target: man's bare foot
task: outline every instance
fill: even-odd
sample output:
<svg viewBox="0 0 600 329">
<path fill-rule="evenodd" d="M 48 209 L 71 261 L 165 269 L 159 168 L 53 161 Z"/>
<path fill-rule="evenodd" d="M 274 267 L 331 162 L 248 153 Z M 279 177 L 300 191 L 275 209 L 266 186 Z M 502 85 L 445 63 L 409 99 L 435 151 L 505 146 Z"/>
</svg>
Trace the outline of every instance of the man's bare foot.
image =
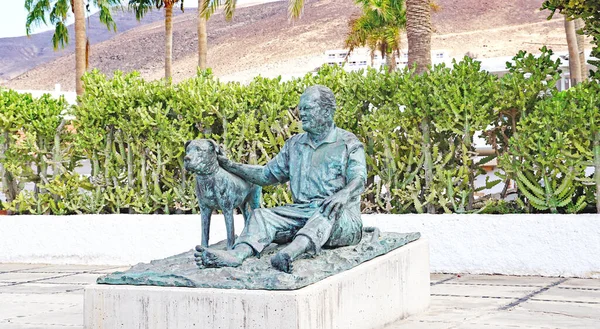
<svg viewBox="0 0 600 329">
<path fill-rule="evenodd" d="M 271 265 L 278 270 L 287 273 L 291 273 L 292 271 L 292 258 L 289 254 L 280 252 L 277 252 L 271 259 Z"/>
<path fill-rule="evenodd" d="M 196 246 L 196 253 L 194 254 L 197 265 L 203 265 L 206 267 L 236 267 L 240 266 L 245 258 L 243 253 L 241 253 L 235 250 L 227 250 L 229 251 L 206 248 L 200 246 Z"/>
</svg>

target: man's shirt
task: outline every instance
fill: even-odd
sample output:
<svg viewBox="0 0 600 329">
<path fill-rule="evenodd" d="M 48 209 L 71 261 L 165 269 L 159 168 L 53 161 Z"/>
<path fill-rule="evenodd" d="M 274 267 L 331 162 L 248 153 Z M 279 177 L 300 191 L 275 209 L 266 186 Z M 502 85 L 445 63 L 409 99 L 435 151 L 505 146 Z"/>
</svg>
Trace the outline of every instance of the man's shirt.
<svg viewBox="0 0 600 329">
<path fill-rule="evenodd" d="M 366 181 L 367 175 L 364 148 L 362 144 L 354 134 L 334 126 L 328 136 L 318 144 L 314 145 L 307 133 L 298 134 L 287 140 L 279 154 L 265 166 L 280 183 L 290 182 L 290 187 L 294 203 L 303 204 L 322 200 L 334 194 L 343 188 L 351 181 L 358 177 Z M 356 197 L 351 203 L 357 202 L 360 197 Z"/>
</svg>

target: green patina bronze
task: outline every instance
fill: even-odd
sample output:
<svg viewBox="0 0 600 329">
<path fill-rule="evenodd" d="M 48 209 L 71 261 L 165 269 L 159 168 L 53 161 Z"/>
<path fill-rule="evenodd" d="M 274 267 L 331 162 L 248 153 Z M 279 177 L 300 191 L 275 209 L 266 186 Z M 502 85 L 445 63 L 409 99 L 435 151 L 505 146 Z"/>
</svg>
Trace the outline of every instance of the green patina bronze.
<svg viewBox="0 0 600 329">
<path fill-rule="evenodd" d="M 210 220 L 213 211 L 217 209 L 222 211 L 225 219 L 228 249 L 232 249 L 235 241 L 235 235 L 233 215 L 235 208 L 240 208 L 247 224 L 253 210 L 259 207 L 262 189 L 258 186 L 245 181 L 239 177 L 228 172 L 219 166 L 217 156 L 223 154 L 218 145 L 212 140 L 203 139 L 190 141 L 185 144 L 186 155 L 184 159 L 185 168 L 196 175 L 195 193 L 198 199 L 202 223 L 202 234 L 201 247 L 208 247 L 209 239 Z"/>
<path fill-rule="evenodd" d="M 318 85 L 307 88 L 300 98 L 299 110 L 304 132 L 291 137 L 276 156 L 264 166 L 235 163 L 226 158 L 213 141 L 207 140 L 192 141 L 186 144 L 185 168 L 196 174 L 197 182 L 196 191 L 202 214 L 202 241 L 196 250 L 146 264 L 140 264 L 123 273 L 114 273 L 98 279 L 98 283 L 223 288 L 283 290 L 300 288 L 356 266 L 420 238 L 420 233 L 381 233 L 375 228 L 363 228 L 360 210 L 360 195 L 364 190 L 367 177 L 365 155 L 363 145 L 355 135 L 334 125 L 335 99 L 330 88 Z M 289 183 L 294 203 L 274 208 L 258 208 L 260 186 Z M 226 219 L 228 240 L 208 247 L 208 234 L 210 215 L 214 209 L 222 209 Z M 241 208 L 245 218 L 245 228 L 236 240 L 233 234 L 233 209 Z"/>
<path fill-rule="evenodd" d="M 117 272 L 99 278 L 97 282 L 101 284 L 122 285 L 140 285 L 174 287 L 238 289 L 285 290 L 299 289 L 336 274 L 350 269 L 376 257 L 416 240 L 420 237 L 420 233 L 383 233 L 372 242 L 372 233 L 366 233 L 361 242 L 357 245 L 332 249 L 323 249 L 321 253 L 314 257 L 306 255 L 295 261 L 293 274 L 289 274 L 276 270 L 271 266 L 269 258 L 281 250 L 282 246 L 272 245 L 264 250 L 261 258 L 249 258 L 239 267 L 208 268 L 196 266 L 192 250 L 181 254 L 148 263 L 139 264 L 124 272 Z M 226 240 L 210 247 L 225 252 L 226 248 Z"/>
<path fill-rule="evenodd" d="M 293 204 L 268 209 L 260 208 L 254 210 L 248 219 L 245 227 L 232 249 L 225 251 L 206 247 L 205 243 L 197 247 L 196 261 L 199 266 L 212 267 L 238 267 L 249 257 L 261 254 L 265 248 L 273 242 L 289 244 L 271 257 L 271 265 L 281 271 L 291 273 L 293 261 L 306 253 L 318 253 L 322 247 L 339 247 L 359 244 L 362 236 L 362 221 L 360 215 L 360 196 L 363 191 L 367 177 L 364 148 L 362 144 L 354 134 L 336 127 L 333 120 L 336 105 L 333 92 L 327 87 L 316 85 L 307 88 L 300 98 L 299 111 L 304 132 L 288 139 L 281 151 L 264 166 L 258 166 L 235 163 L 222 156 L 217 157 L 221 167 L 246 181 L 260 186 L 289 183 L 293 199 Z"/>
</svg>

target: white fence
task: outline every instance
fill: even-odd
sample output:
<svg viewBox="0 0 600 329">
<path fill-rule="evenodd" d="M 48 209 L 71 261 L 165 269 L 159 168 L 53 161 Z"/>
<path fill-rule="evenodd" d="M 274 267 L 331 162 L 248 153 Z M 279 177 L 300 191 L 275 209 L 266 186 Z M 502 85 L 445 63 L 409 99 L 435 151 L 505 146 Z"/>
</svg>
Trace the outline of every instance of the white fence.
<svg viewBox="0 0 600 329">
<path fill-rule="evenodd" d="M 77 100 L 77 96 L 76 92 L 72 92 L 62 91 L 59 84 L 57 84 L 55 90 L 14 90 L 20 93 L 31 93 L 34 98 L 38 98 L 45 94 L 50 94 L 54 98 L 58 99 L 59 97 L 64 96 L 65 100 L 70 104 L 76 104 Z"/>
</svg>

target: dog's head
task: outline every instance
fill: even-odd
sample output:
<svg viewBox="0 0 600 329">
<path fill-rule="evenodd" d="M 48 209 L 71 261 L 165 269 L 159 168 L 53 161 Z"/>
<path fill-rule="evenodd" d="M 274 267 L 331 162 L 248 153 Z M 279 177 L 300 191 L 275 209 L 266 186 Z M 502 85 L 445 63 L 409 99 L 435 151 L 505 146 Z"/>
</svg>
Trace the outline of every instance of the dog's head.
<svg viewBox="0 0 600 329">
<path fill-rule="evenodd" d="M 217 158 L 217 155 L 223 155 L 223 152 L 215 141 L 208 139 L 201 139 L 185 142 L 185 148 L 186 154 L 184 158 L 184 165 L 186 170 L 202 175 L 210 174 L 214 172 L 219 166 Z"/>
</svg>

